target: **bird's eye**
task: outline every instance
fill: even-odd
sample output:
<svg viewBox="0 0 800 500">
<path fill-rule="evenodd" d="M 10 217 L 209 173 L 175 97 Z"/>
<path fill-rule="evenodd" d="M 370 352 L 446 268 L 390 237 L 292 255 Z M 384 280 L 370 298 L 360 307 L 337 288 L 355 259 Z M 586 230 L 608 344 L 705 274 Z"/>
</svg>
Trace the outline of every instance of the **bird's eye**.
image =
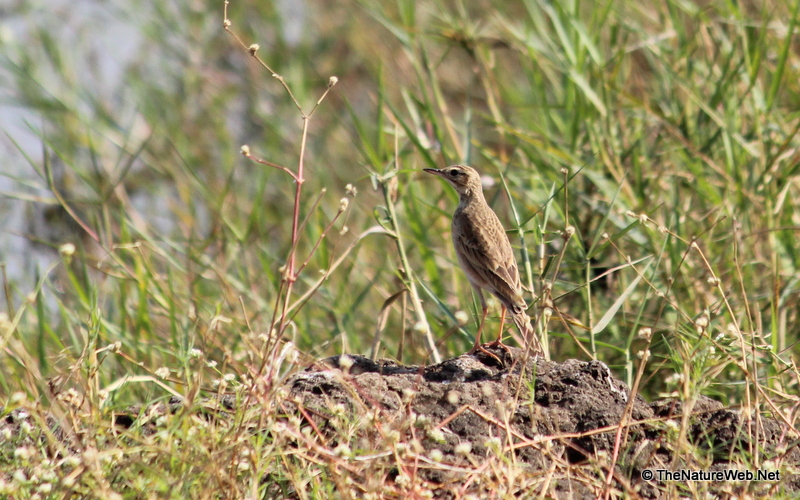
<svg viewBox="0 0 800 500">
<path fill-rule="evenodd" d="M 459 171 L 455 169 L 453 169 L 449 171 L 449 174 L 454 177 L 458 175 L 459 173 Z"/>
</svg>

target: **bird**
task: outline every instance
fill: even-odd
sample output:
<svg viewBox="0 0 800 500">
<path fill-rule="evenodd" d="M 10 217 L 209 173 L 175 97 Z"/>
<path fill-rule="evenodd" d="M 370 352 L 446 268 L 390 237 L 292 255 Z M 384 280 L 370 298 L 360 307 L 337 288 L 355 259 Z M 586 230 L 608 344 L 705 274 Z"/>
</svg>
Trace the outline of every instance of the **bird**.
<svg viewBox="0 0 800 500">
<path fill-rule="evenodd" d="M 496 214 L 487 203 L 483 193 L 480 175 L 474 168 L 464 165 L 453 165 L 442 169 L 424 168 L 425 172 L 443 178 L 458 192 L 460 200 L 452 219 L 452 240 L 459 263 L 481 301 L 482 315 L 474 346 L 470 353 L 481 351 L 491 355 L 481 344 L 481 335 L 488 308 L 482 291 L 487 291 L 496 297 L 502 305 L 500 329 L 496 340 L 486 346 L 506 347 L 502 342 L 503 325 L 507 311 L 526 342 L 530 344 L 532 353 L 536 356 L 542 355 L 543 351 L 526 312 L 527 304 L 524 298 L 517 265 L 513 250 L 502 224 Z"/>
</svg>

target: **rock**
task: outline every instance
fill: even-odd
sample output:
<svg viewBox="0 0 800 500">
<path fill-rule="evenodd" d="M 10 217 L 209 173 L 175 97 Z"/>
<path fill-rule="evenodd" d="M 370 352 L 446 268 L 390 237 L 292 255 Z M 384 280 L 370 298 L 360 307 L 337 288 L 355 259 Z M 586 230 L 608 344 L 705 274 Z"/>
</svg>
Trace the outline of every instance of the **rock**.
<svg viewBox="0 0 800 500">
<path fill-rule="evenodd" d="M 415 472 L 442 498 L 454 498 L 465 491 L 484 496 L 487 481 L 470 485 L 468 472 L 493 458 L 515 461 L 525 479 L 517 483 L 549 488 L 549 495 L 566 498 L 597 498 L 619 440 L 612 487 L 645 498 L 662 498 L 667 483 L 642 480 L 642 470 L 673 468 L 673 455 L 664 443 L 669 420 L 681 422 L 682 404 L 668 399 L 649 403 L 638 395 L 630 402 L 630 388 L 613 377 L 608 367 L 600 361 L 569 360 L 562 363 L 528 359 L 520 349 L 489 348 L 496 358 L 480 353 L 460 356 L 432 366 L 404 366 L 388 360 L 373 361 L 361 356 L 338 356 L 327 359 L 288 379 L 289 401 L 309 415 L 314 427 L 328 439 L 336 440 L 342 431 L 330 423 L 343 411 L 352 418 L 373 413 L 369 418 L 380 423 L 380 429 L 399 433 L 398 440 L 415 443 L 417 457 L 437 456 Z M 747 431 L 737 413 L 708 398 L 701 397 L 694 403 L 688 438 L 699 447 L 711 448 L 720 465 L 741 469 L 748 467 L 727 462 L 748 448 Z M 764 430 L 757 444 L 776 451 L 780 426 L 774 421 L 762 419 Z M 379 437 L 364 429 L 359 449 L 381 446 Z M 563 474 L 569 466 L 583 467 L 581 474 L 594 474 L 593 482 L 574 474 Z M 618 425 L 626 411 L 630 411 L 625 429 L 618 433 Z M 796 449 L 786 455 L 794 463 L 800 463 Z M 702 469 L 701 464 L 676 464 L 689 469 Z M 525 495 L 537 490 L 505 492 Z M 773 483 L 763 483 L 765 490 Z"/>
</svg>

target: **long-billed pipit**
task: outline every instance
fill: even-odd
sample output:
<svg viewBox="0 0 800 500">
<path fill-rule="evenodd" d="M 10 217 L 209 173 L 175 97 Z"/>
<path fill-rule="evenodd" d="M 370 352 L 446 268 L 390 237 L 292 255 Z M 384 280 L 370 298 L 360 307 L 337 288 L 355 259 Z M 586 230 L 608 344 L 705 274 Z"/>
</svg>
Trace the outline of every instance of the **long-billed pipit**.
<svg viewBox="0 0 800 500">
<path fill-rule="evenodd" d="M 452 225 L 452 238 L 458 260 L 469 281 L 478 294 L 482 308 L 482 316 L 472 353 L 478 350 L 485 351 L 481 345 L 481 333 L 487 313 L 487 306 L 481 290 L 486 290 L 495 296 L 502 303 L 501 322 L 498 337 L 491 345 L 503 346 L 502 337 L 506 310 L 510 311 L 512 319 L 526 342 L 531 343 L 531 349 L 534 355 L 542 354 L 542 349 L 526 311 L 527 305 L 523 297 L 518 268 L 510 242 L 499 219 L 484 198 L 480 176 L 476 170 L 468 166 L 455 165 L 442 169 L 423 169 L 428 173 L 442 177 L 454 187 L 460 196 L 460 201 L 453 216 Z"/>
</svg>

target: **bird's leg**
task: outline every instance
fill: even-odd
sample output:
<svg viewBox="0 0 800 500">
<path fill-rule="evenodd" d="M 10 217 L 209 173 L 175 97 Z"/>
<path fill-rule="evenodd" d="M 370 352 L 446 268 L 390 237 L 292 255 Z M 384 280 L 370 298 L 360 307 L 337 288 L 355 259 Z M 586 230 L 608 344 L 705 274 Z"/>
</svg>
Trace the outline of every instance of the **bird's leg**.
<svg viewBox="0 0 800 500">
<path fill-rule="evenodd" d="M 488 313 L 488 307 L 483 296 L 481 289 L 477 287 L 474 287 L 478 294 L 482 308 L 482 316 L 478 330 L 476 334 L 475 343 L 473 347 L 468 354 L 474 354 L 479 351 L 490 356 L 498 361 L 502 366 L 502 360 L 494 354 L 486 350 L 481 344 L 481 335 L 485 320 Z"/>
<path fill-rule="evenodd" d="M 510 352 L 508 347 L 502 342 L 503 332 L 504 323 L 507 309 L 504 305 L 501 308 L 501 312 L 500 327 L 498 333 L 497 339 L 486 346 L 493 347 L 500 347 Z"/>
<path fill-rule="evenodd" d="M 507 310 L 505 306 L 501 306 L 501 313 L 500 326 L 496 343 L 501 344 L 502 344 L 503 330 L 506 313 Z"/>
<path fill-rule="evenodd" d="M 473 348 L 471 352 L 475 352 L 477 350 L 481 350 L 481 343 L 482 331 L 488 312 L 488 308 L 485 303 L 482 306 L 482 315 L 478 330 L 475 337 L 475 343 Z"/>
</svg>

